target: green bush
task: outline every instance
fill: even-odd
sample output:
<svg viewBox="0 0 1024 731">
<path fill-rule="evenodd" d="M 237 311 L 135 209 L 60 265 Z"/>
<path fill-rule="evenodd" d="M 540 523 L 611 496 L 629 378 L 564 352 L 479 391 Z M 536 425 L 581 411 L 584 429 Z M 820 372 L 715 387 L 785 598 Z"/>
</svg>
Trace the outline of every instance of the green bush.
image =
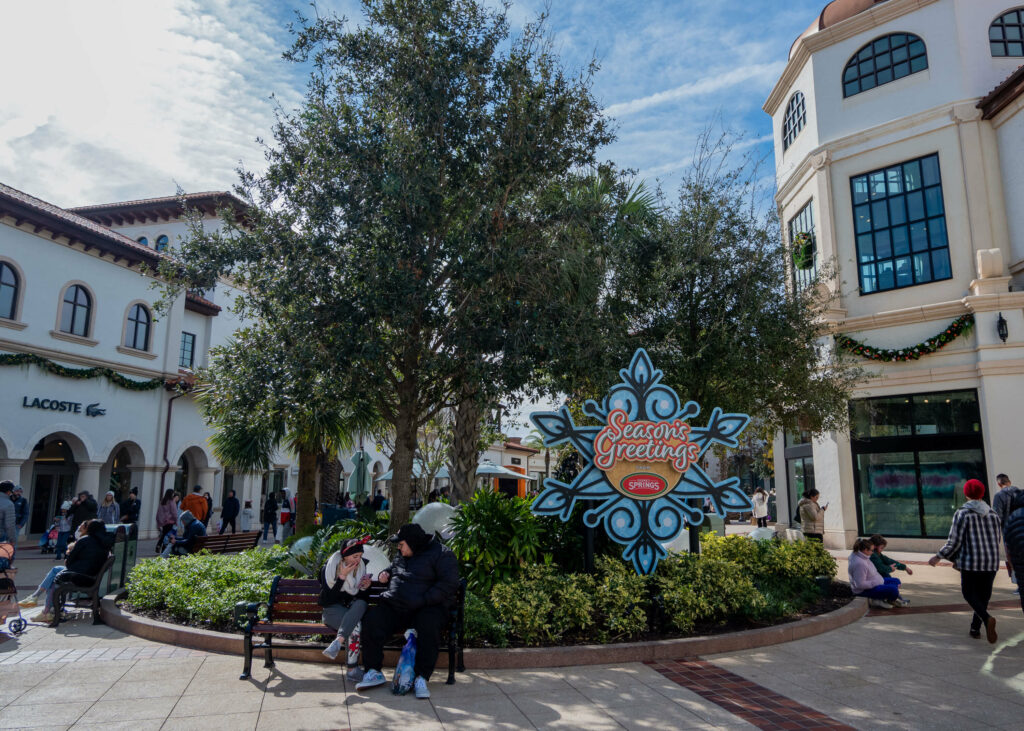
<svg viewBox="0 0 1024 731">
<path fill-rule="evenodd" d="M 308 576 L 317 576 L 321 567 L 326 563 L 332 553 L 338 550 L 342 542 L 350 538 L 360 538 L 366 535 L 379 542 L 385 541 L 388 534 L 388 518 L 386 513 L 378 513 L 371 522 L 358 518 L 350 519 L 317 528 L 311 535 L 312 540 L 307 551 L 296 553 L 293 547 L 294 541 L 289 540 L 286 544 L 296 562 L 303 567 L 303 573 Z"/>
<path fill-rule="evenodd" d="M 453 516 L 452 526 L 453 536 L 449 544 L 459 561 L 462 574 L 471 590 L 486 596 L 496 583 L 513 579 L 526 568 L 543 560 L 541 553 L 542 526 L 538 518 L 531 513 L 529 500 L 508 497 L 499 493 L 481 490 L 471 500 L 463 503 Z M 548 555 L 545 562 L 551 562 Z"/>
<path fill-rule="evenodd" d="M 177 622 L 207 626 L 212 629 L 232 630 L 232 611 L 237 602 L 266 601 L 273 577 L 279 573 L 288 558 L 284 548 L 276 546 L 269 549 L 255 549 L 232 555 L 212 555 L 206 552 L 167 559 L 154 558 L 141 561 L 134 567 L 129 576 L 127 602 L 130 607 L 141 610 L 164 612 Z"/>
<path fill-rule="evenodd" d="M 467 643 L 474 645 L 482 645 L 486 644 L 498 647 L 507 647 L 509 643 L 506 630 L 502 624 L 497 621 L 494 610 L 489 601 L 478 596 L 471 592 L 467 592 L 464 610 L 465 634 Z"/>
<path fill-rule="evenodd" d="M 648 579 L 635 573 L 633 568 L 621 560 L 601 555 L 596 561 L 597 575 L 596 593 L 594 597 L 594 607 L 600 620 L 595 633 L 599 641 L 604 642 L 623 640 L 640 634 L 648 628 L 649 584 Z"/>
<path fill-rule="evenodd" d="M 660 595 L 670 627 L 684 633 L 691 632 L 698 625 L 723 625 L 730 621 L 762 617 L 767 604 L 766 600 L 739 566 L 705 556 L 695 556 L 691 554 L 676 554 L 661 562 L 654 578 L 654 583 Z"/>
</svg>

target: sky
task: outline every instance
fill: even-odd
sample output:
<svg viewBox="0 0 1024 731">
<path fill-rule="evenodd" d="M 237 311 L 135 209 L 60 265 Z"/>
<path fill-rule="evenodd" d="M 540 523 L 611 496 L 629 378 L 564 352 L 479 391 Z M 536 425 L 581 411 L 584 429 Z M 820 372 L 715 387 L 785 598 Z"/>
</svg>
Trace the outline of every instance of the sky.
<svg viewBox="0 0 1024 731">
<path fill-rule="evenodd" d="M 257 139 L 270 137 L 275 102 L 290 110 L 300 103 L 307 70 L 280 58 L 291 41 L 287 25 L 297 10 L 310 11 L 309 3 L 295 0 L 52 0 L 4 3 L 5 37 L 0 47 L 0 68 L 4 68 L 4 102 L 0 107 L 0 182 L 64 207 L 175 194 L 177 187 L 189 192 L 229 189 L 237 180 L 237 168 L 262 169 L 264 153 Z M 760 108 L 782 70 L 792 41 L 819 14 L 824 0 L 549 0 L 550 26 L 558 53 L 568 68 L 582 68 L 595 56 L 602 66 L 593 83 L 596 96 L 617 125 L 617 139 L 600 156 L 671 192 L 691 157 L 697 134 L 714 120 L 743 135 L 747 144 L 771 159 L 770 119 Z M 519 0 L 508 12 L 514 32 L 544 8 L 544 0 Z M 357 0 L 319 0 L 320 12 L 334 11 L 358 22 L 360 12 Z"/>
</svg>

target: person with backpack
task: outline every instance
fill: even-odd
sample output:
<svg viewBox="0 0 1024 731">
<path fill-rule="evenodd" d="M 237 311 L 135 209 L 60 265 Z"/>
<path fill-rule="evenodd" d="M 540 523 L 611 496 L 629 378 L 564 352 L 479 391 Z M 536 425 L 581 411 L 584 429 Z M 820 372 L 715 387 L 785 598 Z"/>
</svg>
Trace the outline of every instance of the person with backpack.
<svg viewBox="0 0 1024 731">
<path fill-rule="evenodd" d="M 1012 485 L 1010 478 L 1002 472 L 996 479 L 1000 489 L 993 499 L 992 510 L 1000 517 L 1005 551 L 1007 573 L 1017 585 L 1019 594 L 1019 578 L 1024 570 L 1024 489 Z M 1020 595 L 1022 608 L 1024 612 L 1024 595 Z"/>
<path fill-rule="evenodd" d="M 986 492 L 986 486 L 979 480 L 971 479 L 964 484 L 964 494 L 968 501 L 954 514 L 947 542 L 928 562 L 933 567 L 943 558 L 954 562 L 954 567 L 960 571 L 962 595 L 974 611 L 969 633 L 972 638 L 980 638 L 981 625 L 985 624 L 987 640 L 991 643 L 997 642 L 996 619 L 987 612 L 994 580 L 999 568 L 1002 545 L 1002 535 L 999 516 L 983 499 Z"/>
</svg>

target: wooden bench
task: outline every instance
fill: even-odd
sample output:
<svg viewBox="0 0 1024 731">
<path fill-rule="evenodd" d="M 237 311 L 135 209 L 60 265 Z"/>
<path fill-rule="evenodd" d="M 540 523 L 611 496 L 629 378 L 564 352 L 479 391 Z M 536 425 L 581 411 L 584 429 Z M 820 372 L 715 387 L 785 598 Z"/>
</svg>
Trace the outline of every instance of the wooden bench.
<svg viewBox="0 0 1024 731">
<path fill-rule="evenodd" d="M 234 621 L 244 629 L 244 665 L 240 679 L 245 680 L 250 678 L 253 650 L 263 649 L 265 654 L 264 667 L 274 667 L 273 648 L 304 649 L 324 649 L 328 644 L 306 641 L 295 641 L 288 644 L 272 644 L 275 635 L 309 636 L 326 635 L 333 639 L 337 630 L 322 624 L 322 607 L 318 604 L 320 589 L 319 581 L 312 579 L 285 579 L 279 576 L 273 580 L 268 603 L 237 603 L 234 610 Z M 442 629 L 441 650 L 448 652 L 448 676 L 445 684 L 455 684 L 455 671 L 464 672 L 463 652 L 464 638 L 464 609 L 466 582 L 463 578 L 458 588 L 455 603 L 449 613 L 449 622 Z M 386 589 L 385 585 L 374 583 L 371 588 L 370 605 L 378 603 L 380 593 Z M 259 619 L 259 609 L 266 606 L 266 619 Z M 390 643 L 384 648 L 400 650 L 402 645 Z M 254 635 L 263 635 L 263 642 L 254 643 Z"/>
<path fill-rule="evenodd" d="M 107 573 L 111 568 L 115 560 L 113 554 L 107 558 L 102 568 L 91 585 L 83 587 L 70 582 L 56 584 L 53 596 L 54 619 L 49 626 L 56 628 L 62 620 L 64 606 L 70 600 L 76 608 L 88 608 L 92 609 L 93 625 L 100 624 L 100 603 L 101 593 L 100 588 Z"/>
<path fill-rule="evenodd" d="M 204 549 L 213 554 L 219 554 L 234 553 L 255 548 L 258 543 L 261 531 L 253 531 L 229 534 L 199 536 L 195 540 L 189 553 L 197 553 Z"/>
</svg>

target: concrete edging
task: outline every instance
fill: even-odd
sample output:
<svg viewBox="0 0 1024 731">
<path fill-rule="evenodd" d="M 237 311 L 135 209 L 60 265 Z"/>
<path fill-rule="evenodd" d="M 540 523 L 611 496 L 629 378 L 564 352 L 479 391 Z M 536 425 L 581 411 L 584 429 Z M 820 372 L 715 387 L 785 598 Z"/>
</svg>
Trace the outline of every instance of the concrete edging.
<svg viewBox="0 0 1024 731">
<path fill-rule="evenodd" d="M 466 668 L 471 669 L 520 669 L 653 661 L 711 655 L 769 646 L 814 636 L 851 624 L 864 616 L 867 610 L 867 599 L 855 598 L 851 603 L 840 609 L 826 614 L 773 626 L 719 635 L 630 643 L 529 648 L 469 648 L 464 651 Z M 125 633 L 157 642 L 207 651 L 243 655 L 243 639 L 241 635 L 200 629 L 163 622 L 131 614 L 116 605 L 117 593 L 102 598 L 100 615 L 106 624 Z M 275 658 L 331 663 L 317 648 L 303 649 L 274 649 Z M 392 664 L 398 659 L 397 652 L 386 654 L 385 662 Z"/>
</svg>

